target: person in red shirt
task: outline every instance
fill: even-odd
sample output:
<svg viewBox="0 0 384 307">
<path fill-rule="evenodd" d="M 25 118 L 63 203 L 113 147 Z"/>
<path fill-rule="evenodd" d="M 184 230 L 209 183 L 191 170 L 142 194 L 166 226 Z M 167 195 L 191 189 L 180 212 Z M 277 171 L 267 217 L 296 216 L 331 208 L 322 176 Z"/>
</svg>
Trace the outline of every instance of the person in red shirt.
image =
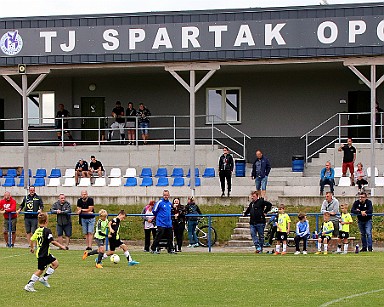
<svg viewBox="0 0 384 307">
<path fill-rule="evenodd" d="M 16 212 L 16 203 L 15 199 L 12 198 L 10 192 L 6 191 L 4 194 L 4 198 L 0 201 L 0 214 L 4 214 L 4 237 L 6 244 L 7 247 L 13 247 L 15 242 L 16 237 L 16 233 L 17 215 L 16 213 L 12 214 L 11 213 L 12 233 L 12 240 L 13 241 L 9 242 L 9 218 L 10 212 Z"/>
</svg>

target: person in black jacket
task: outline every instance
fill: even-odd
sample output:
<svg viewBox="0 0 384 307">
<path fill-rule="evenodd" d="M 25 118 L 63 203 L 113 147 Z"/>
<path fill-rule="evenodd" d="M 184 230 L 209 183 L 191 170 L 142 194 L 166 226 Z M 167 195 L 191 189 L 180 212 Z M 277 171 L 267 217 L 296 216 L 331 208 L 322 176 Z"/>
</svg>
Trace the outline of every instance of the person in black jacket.
<svg viewBox="0 0 384 307">
<path fill-rule="evenodd" d="M 194 216 L 195 217 L 190 217 L 186 216 L 188 224 L 188 233 L 189 243 L 188 247 L 197 247 L 199 246 L 198 239 L 196 233 L 196 227 L 198 223 L 198 217 Z M 188 199 L 188 203 L 185 208 L 187 216 L 188 215 L 200 215 L 202 214 L 198 206 L 198 205 L 195 204 L 193 196 Z"/>
<path fill-rule="evenodd" d="M 232 157 L 229 153 L 229 149 L 225 146 L 223 149 L 223 155 L 220 156 L 219 161 L 219 175 L 221 186 L 221 188 L 222 192 L 221 197 L 225 197 L 225 179 L 227 182 L 228 194 L 228 198 L 230 196 L 231 188 L 231 178 L 233 170 L 234 164 L 233 158 Z"/>
<path fill-rule="evenodd" d="M 262 198 L 259 198 L 259 195 L 257 191 L 253 191 L 251 195 L 251 201 L 247 209 L 243 212 L 243 216 L 250 215 L 250 231 L 252 239 L 256 249 L 256 253 L 262 253 L 263 249 L 264 241 L 264 232 L 266 221 L 266 217 L 267 213 L 271 210 L 272 206 L 270 202 L 266 201 Z"/>
<path fill-rule="evenodd" d="M 173 199 L 172 216 L 173 229 L 176 239 L 176 246 L 175 251 L 177 252 L 181 252 L 182 242 L 183 244 L 183 238 L 185 227 L 185 208 L 182 204 L 181 206 L 180 199 L 178 198 Z"/>
<path fill-rule="evenodd" d="M 350 213 L 356 214 L 358 219 L 358 226 L 361 234 L 362 246 L 361 252 L 366 252 L 368 247 L 368 251 L 373 252 L 372 241 L 372 218 L 373 208 L 371 200 L 367 199 L 367 194 L 363 191 L 360 195 L 359 199 L 354 202 Z"/>
<path fill-rule="evenodd" d="M 256 189 L 258 193 L 262 198 L 266 198 L 266 188 L 268 180 L 268 177 L 271 170 L 271 166 L 269 161 L 263 154 L 260 150 L 256 150 L 256 159 L 254 163 L 253 164 L 251 177 L 255 180 Z"/>
</svg>

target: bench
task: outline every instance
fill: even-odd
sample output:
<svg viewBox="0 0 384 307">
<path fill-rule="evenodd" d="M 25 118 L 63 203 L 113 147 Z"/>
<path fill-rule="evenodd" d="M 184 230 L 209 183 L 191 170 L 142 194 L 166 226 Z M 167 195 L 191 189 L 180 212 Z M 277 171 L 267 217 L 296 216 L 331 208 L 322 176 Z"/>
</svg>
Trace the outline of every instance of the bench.
<svg viewBox="0 0 384 307">
<path fill-rule="evenodd" d="M 354 242 L 356 239 L 356 237 L 352 236 L 351 235 L 348 239 L 353 245 L 354 243 Z M 310 242 L 318 242 L 318 238 L 314 239 L 315 238 L 310 238 L 306 241 L 309 243 Z M 294 241 L 294 238 L 290 237 L 288 237 L 287 240 L 290 241 Z M 332 238 L 331 242 L 333 242 L 337 240 L 337 238 L 333 237 Z"/>
</svg>

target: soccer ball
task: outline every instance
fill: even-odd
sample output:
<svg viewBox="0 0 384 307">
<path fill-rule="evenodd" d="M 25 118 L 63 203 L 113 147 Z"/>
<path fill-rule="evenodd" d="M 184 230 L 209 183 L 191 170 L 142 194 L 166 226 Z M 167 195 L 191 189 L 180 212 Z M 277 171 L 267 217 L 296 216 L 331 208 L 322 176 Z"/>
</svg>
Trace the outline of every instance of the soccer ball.
<svg viewBox="0 0 384 307">
<path fill-rule="evenodd" d="M 120 258 L 117 254 L 113 254 L 110 258 L 110 261 L 116 264 L 119 262 L 120 262 Z"/>
</svg>

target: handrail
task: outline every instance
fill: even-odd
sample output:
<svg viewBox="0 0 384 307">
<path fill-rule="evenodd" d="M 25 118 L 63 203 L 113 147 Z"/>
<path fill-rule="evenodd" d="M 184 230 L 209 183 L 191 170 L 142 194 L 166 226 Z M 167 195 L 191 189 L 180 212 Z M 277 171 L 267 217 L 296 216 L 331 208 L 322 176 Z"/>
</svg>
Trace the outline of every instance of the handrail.
<svg viewBox="0 0 384 307">
<path fill-rule="evenodd" d="M 339 113 L 337 113 L 335 114 L 321 123 L 317 125 L 317 126 L 313 128 L 302 136 L 301 137 L 300 139 L 302 139 L 307 135 L 308 135 L 319 128 L 325 124 L 329 121 L 333 119 L 334 117 L 338 116 Z"/>
</svg>

